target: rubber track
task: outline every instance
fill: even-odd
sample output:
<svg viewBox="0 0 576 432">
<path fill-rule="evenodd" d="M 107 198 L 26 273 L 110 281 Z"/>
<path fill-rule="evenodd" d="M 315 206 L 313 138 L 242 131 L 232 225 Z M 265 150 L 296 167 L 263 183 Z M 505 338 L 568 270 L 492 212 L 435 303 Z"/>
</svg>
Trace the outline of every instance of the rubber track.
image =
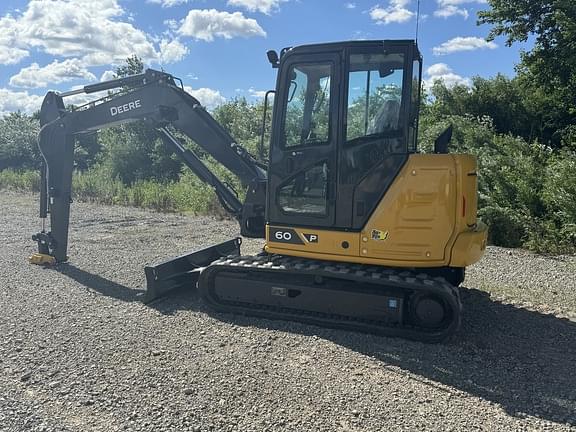
<svg viewBox="0 0 576 432">
<path fill-rule="evenodd" d="M 432 277 L 422 272 L 369 265 L 365 265 L 306 259 L 281 255 L 262 254 L 255 256 L 241 256 L 221 258 L 203 270 L 198 281 L 198 289 L 205 303 L 218 312 L 247 314 L 264 318 L 303 322 L 328 327 L 359 331 L 432 343 L 441 342 L 453 334 L 460 326 L 461 306 L 458 288 L 450 284 L 442 277 Z M 270 306 L 220 300 L 214 293 L 214 281 L 218 272 L 235 272 L 248 273 L 256 280 L 259 272 L 278 275 L 279 280 L 295 283 L 289 279 L 290 275 L 299 276 L 304 275 L 334 278 L 351 282 L 349 291 L 353 291 L 355 283 L 365 283 L 376 288 L 381 287 L 385 289 L 402 290 L 405 299 L 418 293 L 433 294 L 442 298 L 451 310 L 452 320 L 440 329 L 431 329 L 410 324 L 404 325 L 395 324 L 391 325 L 382 321 L 365 320 L 325 313 L 274 307 Z M 381 290 L 382 295 L 389 295 L 385 290 Z M 305 289 L 312 288 L 306 284 Z"/>
</svg>

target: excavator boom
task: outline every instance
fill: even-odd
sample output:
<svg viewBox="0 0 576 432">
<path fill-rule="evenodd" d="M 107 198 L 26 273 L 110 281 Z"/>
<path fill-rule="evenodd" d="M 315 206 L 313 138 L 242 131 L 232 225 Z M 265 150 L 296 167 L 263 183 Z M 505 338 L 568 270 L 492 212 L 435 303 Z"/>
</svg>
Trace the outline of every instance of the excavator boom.
<svg viewBox="0 0 576 432">
<path fill-rule="evenodd" d="M 249 237 L 264 237 L 264 227 L 266 171 L 244 148 L 237 144 L 227 132 L 201 105 L 199 101 L 185 91 L 173 76 L 163 72 L 148 69 L 145 73 L 96 84 L 61 94 L 50 92 L 45 96 L 40 113 L 41 130 L 39 136 L 39 147 L 44 160 L 41 175 L 40 218 L 50 217 L 50 231 L 43 230 L 32 237 L 38 244 L 39 254 L 32 260 L 38 262 L 63 262 L 67 260 L 67 251 L 75 137 L 80 134 L 129 122 L 144 121 L 154 126 L 168 147 L 204 182 L 213 188 L 221 203 L 240 223 L 242 235 Z M 175 129 L 186 135 L 237 176 L 248 189 L 245 205 L 240 201 L 235 191 L 210 171 L 197 155 L 183 145 L 170 130 Z M 217 245 L 210 252 L 199 255 L 207 258 L 198 263 L 198 257 L 188 260 L 178 259 L 179 268 L 174 269 L 173 274 L 186 272 L 202 264 L 206 265 L 221 255 L 214 255 L 215 251 L 227 255 L 234 251 L 233 243 L 227 242 L 223 246 Z M 66 109 L 63 98 L 83 92 L 88 94 L 118 88 L 122 90 L 74 109 Z M 170 279 L 167 275 L 164 279 L 156 278 L 156 288 L 149 291 L 161 293 L 161 280 Z M 150 285 L 154 284 L 154 267 L 147 269 Z"/>
</svg>

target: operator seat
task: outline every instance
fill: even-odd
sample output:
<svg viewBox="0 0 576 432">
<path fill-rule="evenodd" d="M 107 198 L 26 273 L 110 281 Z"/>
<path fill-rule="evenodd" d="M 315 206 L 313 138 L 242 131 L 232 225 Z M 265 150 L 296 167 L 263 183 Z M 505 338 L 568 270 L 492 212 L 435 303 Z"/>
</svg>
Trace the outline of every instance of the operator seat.
<svg viewBox="0 0 576 432">
<path fill-rule="evenodd" d="M 400 105 L 398 101 L 391 99 L 393 100 L 386 100 L 379 109 L 371 123 L 367 134 L 375 134 L 384 132 L 386 130 L 394 130 L 398 128 L 399 115 L 400 111 Z"/>
</svg>

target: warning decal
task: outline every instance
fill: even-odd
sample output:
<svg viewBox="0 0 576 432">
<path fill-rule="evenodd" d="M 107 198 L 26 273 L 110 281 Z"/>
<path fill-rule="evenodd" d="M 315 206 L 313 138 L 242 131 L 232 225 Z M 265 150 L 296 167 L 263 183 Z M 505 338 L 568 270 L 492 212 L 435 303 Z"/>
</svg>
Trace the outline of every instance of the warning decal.
<svg viewBox="0 0 576 432">
<path fill-rule="evenodd" d="M 387 239 L 389 235 L 388 231 L 384 231 L 373 229 L 371 232 L 371 236 L 372 240 L 383 241 Z"/>
</svg>

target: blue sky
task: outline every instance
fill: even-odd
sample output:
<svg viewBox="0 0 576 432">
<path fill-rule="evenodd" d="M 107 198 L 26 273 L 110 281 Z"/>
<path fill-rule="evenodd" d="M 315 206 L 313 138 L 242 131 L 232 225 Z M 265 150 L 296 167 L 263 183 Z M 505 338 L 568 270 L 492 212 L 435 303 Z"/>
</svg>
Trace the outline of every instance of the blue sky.
<svg viewBox="0 0 576 432">
<path fill-rule="evenodd" d="M 164 69 L 182 79 L 190 92 L 210 108 L 239 95 L 255 101 L 265 90 L 275 87 L 275 74 L 266 59 L 266 50 L 309 43 L 340 40 L 414 38 L 416 25 L 416 0 L 86 0 L 3 0 L 0 5 L 0 115 L 17 110 L 29 112 L 37 109 L 46 90 L 64 90 L 110 78 L 114 68 L 133 52 L 142 57 L 149 66 Z M 490 77 L 499 72 L 512 76 L 519 57 L 519 50 L 530 45 L 506 47 L 500 38 L 489 44 L 484 40 L 490 26 L 476 26 L 476 12 L 489 7 L 485 0 L 421 0 L 420 13 L 419 45 L 424 57 L 425 80 L 444 79 L 448 84 L 467 83 L 475 75 Z"/>
</svg>

